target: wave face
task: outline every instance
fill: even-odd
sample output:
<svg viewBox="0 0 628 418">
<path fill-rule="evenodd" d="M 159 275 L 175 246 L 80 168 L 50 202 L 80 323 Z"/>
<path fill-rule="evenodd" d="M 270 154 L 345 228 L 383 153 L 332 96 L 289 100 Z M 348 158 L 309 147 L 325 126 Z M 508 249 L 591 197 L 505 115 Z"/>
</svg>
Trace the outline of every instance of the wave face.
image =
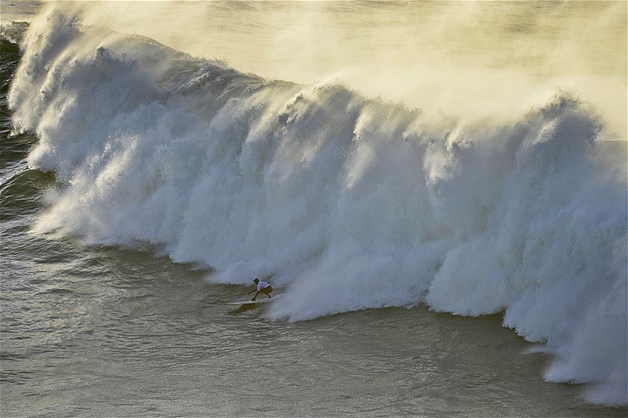
<svg viewBox="0 0 628 418">
<path fill-rule="evenodd" d="M 470 129 L 428 118 L 420 111 L 365 97 L 337 84 L 307 86 L 271 81 L 236 71 L 219 62 L 193 58 L 143 37 L 124 35 L 81 25 L 79 17 L 52 10 L 33 24 L 24 41 L 22 61 L 11 86 L 9 101 L 16 129 L 36 131 L 39 141 L 28 157 L 31 166 L 56 173 L 59 185 L 47 195 L 49 207 L 32 228 L 35 233 L 79 236 L 88 242 L 131 246 L 146 242 L 160 245 L 175 262 L 194 262 L 214 268 L 211 281 L 247 285 L 253 275 L 272 275 L 273 285 L 284 289 L 285 296 L 269 310 L 272 318 L 296 321 L 355 310 L 426 303 L 434 310 L 474 316 L 504 311 L 504 323 L 529 341 L 542 342 L 556 358 L 545 374 L 550 381 L 586 383 L 584 394 L 592 403 L 627 404 L 627 342 L 626 171 L 624 158 L 597 141 L 603 126 L 589 107 L 564 94 L 538 106 L 516 123 Z"/>
</svg>

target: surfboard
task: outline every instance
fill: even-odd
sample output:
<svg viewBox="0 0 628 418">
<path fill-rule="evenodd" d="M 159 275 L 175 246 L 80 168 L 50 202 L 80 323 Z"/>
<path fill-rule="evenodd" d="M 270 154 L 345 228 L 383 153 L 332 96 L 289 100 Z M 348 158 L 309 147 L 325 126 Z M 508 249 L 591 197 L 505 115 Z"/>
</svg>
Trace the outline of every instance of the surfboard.
<svg viewBox="0 0 628 418">
<path fill-rule="evenodd" d="M 255 301 L 249 300 L 240 301 L 232 302 L 227 302 L 227 304 L 232 305 L 237 305 L 241 306 L 250 305 L 261 304 L 273 301 L 279 299 L 284 294 L 278 294 L 274 295 L 270 298 L 267 298 L 267 297 L 263 295 L 259 295 L 257 299 Z"/>
<path fill-rule="evenodd" d="M 229 302 L 226 304 L 233 305 L 251 305 L 269 302 L 270 301 L 274 299 L 275 298 L 268 298 L 264 297 L 263 299 L 257 299 L 254 301 L 250 300 L 233 302 Z"/>
</svg>

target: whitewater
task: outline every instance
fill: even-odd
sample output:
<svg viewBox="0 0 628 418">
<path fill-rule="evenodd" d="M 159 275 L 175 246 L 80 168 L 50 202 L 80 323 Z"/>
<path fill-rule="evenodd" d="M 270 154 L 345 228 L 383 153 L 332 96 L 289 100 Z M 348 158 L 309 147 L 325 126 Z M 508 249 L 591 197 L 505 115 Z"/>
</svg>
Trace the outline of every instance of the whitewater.
<svg viewBox="0 0 628 418">
<path fill-rule="evenodd" d="M 211 271 L 205 279 L 213 283 L 249 285 L 252 276 L 267 277 L 284 295 L 265 312 L 269 319 L 291 323 L 360 310 L 425 305 L 429 310 L 471 317 L 503 313 L 503 324 L 553 358 L 543 375 L 547 381 L 583 384 L 583 397 L 593 404 L 624 406 L 628 403 L 627 254 L 627 189 L 626 154 L 606 145 L 618 136 L 598 107 L 567 91 L 555 91 L 514 117 L 466 122 L 398 100 L 369 96 L 339 79 L 308 83 L 278 80 L 233 68 L 224 61 L 191 55 L 148 38 L 85 23 L 79 11 L 49 7 L 33 22 L 21 45 L 22 57 L 8 96 L 15 132 L 35 132 L 38 139 L 28 156 L 28 167 L 54 173 L 55 183 L 45 193 L 46 210 L 37 216 L 30 233 L 54 238 L 77 237 L 86 244 L 141 248 L 148 243 L 176 263 L 189 263 Z"/>
</svg>

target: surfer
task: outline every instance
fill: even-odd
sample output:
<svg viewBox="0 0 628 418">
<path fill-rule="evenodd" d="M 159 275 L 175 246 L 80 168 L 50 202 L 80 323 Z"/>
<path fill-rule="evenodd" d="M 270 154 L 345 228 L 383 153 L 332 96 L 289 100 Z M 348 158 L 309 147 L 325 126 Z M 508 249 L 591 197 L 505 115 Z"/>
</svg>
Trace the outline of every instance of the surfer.
<svg viewBox="0 0 628 418">
<path fill-rule="evenodd" d="M 257 278 L 256 277 L 253 281 L 257 288 L 247 293 L 251 294 L 250 293 L 256 292 L 254 296 L 254 297 L 250 300 L 255 301 L 260 292 L 264 294 L 269 298 L 271 297 L 270 293 L 271 293 L 273 289 L 271 285 L 267 282 L 261 281 Z"/>
</svg>

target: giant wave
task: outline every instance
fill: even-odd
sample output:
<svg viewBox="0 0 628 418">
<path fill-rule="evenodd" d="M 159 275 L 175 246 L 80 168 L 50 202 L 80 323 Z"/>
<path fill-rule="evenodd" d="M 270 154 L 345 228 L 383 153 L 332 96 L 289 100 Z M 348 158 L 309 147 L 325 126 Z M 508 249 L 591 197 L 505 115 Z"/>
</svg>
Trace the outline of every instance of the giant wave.
<svg viewBox="0 0 628 418">
<path fill-rule="evenodd" d="M 600 143 L 604 124 L 587 105 L 563 93 L 538 106 L 517 123 L 473 128 L 425 117 L 420 110 L 362 96 L 340 85 L 324 84 L 304 86 L 241 73 L 220 62 L 194 58 L 143 37 L 126 35 L 81 25 L 79 17 L 53 9 L 33 24 L 23 43 L 23 58 L 13 81 L 9 99 L 16 129 L 36 131 L 40 141 L 29 155 L 30 166 L 57 173 L 58 186 L 47 194 L 48 207 L 33 227 L 33 233 L 79 236 L 91 243 L 130 245 L 146 242 L 160 245 L 175 262 L 193 262 L 214 268 L 210 281 L 239 284 L 248 283 L 253 275 L 272 275 L 273 284 L 285 288 L 285 297 L 269 309 L 271 318 L 296 321 L 355 310 L 426 303 L 431 309 L 472 316 L 504 311 L 504 324 L 528 340 L 542 343 L 555 359 L 545 374 L 550 381 L 586 383 L 584 394 L 590 402 L 617 405 L 627 404 L 627 343 L 626 170 L 623 158 L 610 155 Z"/>
</svg>

